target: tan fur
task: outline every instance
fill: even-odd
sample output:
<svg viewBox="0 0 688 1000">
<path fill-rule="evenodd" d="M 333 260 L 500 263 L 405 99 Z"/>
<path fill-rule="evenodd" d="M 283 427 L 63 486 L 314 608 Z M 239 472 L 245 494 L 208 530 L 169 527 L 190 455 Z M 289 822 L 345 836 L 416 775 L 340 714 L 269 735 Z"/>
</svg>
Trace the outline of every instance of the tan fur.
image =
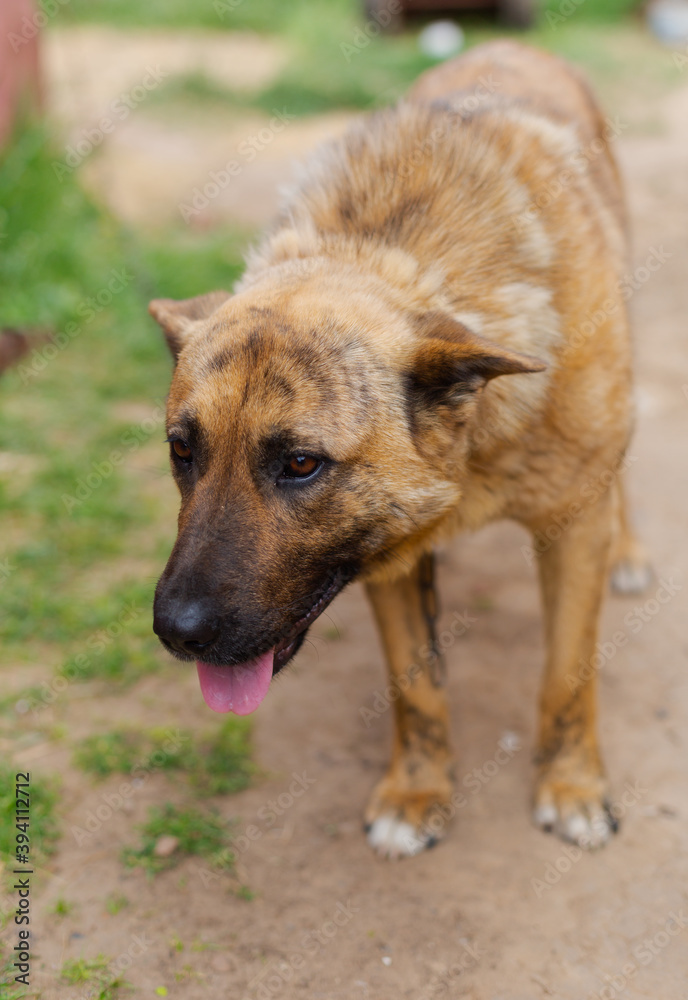
<svg viewBox="0 0 688 1000">
<path fill-rule="evenodd" d="M 170 431 L 183 432 L 184 414 L 192 412 L 213 446 L 208 473 L 183 498 L 174 574 L 220 504 L 237 513 L 225 536 L 258 567 L 249 584 L 256 605 L 278 635 L 306 586 L 284 575 L 300 562 L 311 590 L 333 550 L 352 553 L 356 575 L 367 582 L 393 678 L 402 677 L 432 637 L 432 615 L 423 614 L 419 570 L 436 540 L 508 516 L 535 532 L 549 650 L 542 698 L 537 817 L 571 839 L 601 843 L 609 822 L 604 812 L 605 784 L 596 739 L 594 680 L 570 682 L 593 652 L 613 522 L 610 481 L 622 497 L 618 468 L 631 431 L 631 352 L 620 279 L 627 260 L 627 235 L 618 172 L 609 148 L 612 134 L 578 74 L 553 57 L 506 41 L 485 45 L 424 75 L 397 109 L 371 116 L 310 160 L 273 229 L 252 256 L 233 297 L 151 305 L 178 356 L 169 402 Z M 450 795 L 447 714 L 434 656 L 424 657 L 420 674 L 396 704 L 397 731 L 392 769 L 374 795 L 366 817 L 370 825 L 385 817 L 412 828 L 425 844 L 424 823 Z M 288 429 L 303 451 L 329 455 L 340 478 L 332 493 L 305 494 L 300 516 L 268 499 L 251 470 L 258 444 L 275 428 Z M 641 558 L 623 513 L 620 558 Z M 374 844 L 384 854 L 406 853 L 390 843 Z"/>
</svg>

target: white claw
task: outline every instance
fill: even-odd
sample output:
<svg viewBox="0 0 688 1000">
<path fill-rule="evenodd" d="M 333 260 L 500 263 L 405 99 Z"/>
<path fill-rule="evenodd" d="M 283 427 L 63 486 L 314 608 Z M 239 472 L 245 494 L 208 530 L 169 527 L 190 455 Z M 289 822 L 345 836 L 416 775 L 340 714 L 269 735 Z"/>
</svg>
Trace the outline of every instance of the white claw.
<svg viewBox="0 0 688 1000">
<path fill-rule="evenodd" d="M 408 856 L 412 856 L 419 853 L 428 846 L 429 838 L 421 836 L 412 825 L 391 815 L 386 815 L 374 820 L 368 832 L 368 841 L 379 855 L 392 859 Z"/>
<path fill-rule="evenodd" d="M 620 560 L 613 568 L 611 574 L 611 585 L 614 592 L 621 595 L 638 595 L 644 593 L 652 582 L 653 574 L 649 565 L 633 563 L 627 560 Z"/>
</svg>

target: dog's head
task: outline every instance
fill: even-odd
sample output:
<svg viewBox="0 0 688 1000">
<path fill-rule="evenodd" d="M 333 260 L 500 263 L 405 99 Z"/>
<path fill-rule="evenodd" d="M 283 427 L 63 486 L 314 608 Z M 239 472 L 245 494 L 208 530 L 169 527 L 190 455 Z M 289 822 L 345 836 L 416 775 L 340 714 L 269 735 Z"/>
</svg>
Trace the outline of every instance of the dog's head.
<svg viewBox="0 0 688 1000">
<path fill-rule="evenodd" d="M 276 288 L 258 285 L 234 296 L 219 292 L 180 302 L 158 299 L 149 308 L 163 328 L 176 362 L 168 403 L 167 428 L 173 473 L 182 496 L 177 540 L 156 591 L 154 629 L 168 649 L 183 660 L 198 659 L 201 684 L 208 705 L 218 711 L 250 712 L 261 702 L 271 678 L 297 651 L 310 624 L 350 580 L 401 569 L 456 505 L 461 494 L 461 463 L 467 450 L 469 429 L 484 384 L 495 376 L 541 370 L 542 364 L 477 338 L 446 314 L 409 314 L 385 301 L 365 281 L 339 282 L 337 291 L 321 276 Z"/>
</svg>

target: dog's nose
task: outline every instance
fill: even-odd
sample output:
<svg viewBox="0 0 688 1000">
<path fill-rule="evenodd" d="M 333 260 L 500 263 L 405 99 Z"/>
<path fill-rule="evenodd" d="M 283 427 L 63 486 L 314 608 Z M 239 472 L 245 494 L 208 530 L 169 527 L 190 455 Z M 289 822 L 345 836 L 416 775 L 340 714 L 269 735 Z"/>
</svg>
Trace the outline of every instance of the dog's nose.
<svg viewBox="0 0 688 1000">
<path fill-rule="evenodd" d="M 155 633 L 171 647 L 179 652 L 195 655 L 208 650 L 215 642 L 219 635 L 219 628 L 212 607 L 201 601 L 175 603 L 163 608 L 155 607 L 153 627 Z"/>
</svg>

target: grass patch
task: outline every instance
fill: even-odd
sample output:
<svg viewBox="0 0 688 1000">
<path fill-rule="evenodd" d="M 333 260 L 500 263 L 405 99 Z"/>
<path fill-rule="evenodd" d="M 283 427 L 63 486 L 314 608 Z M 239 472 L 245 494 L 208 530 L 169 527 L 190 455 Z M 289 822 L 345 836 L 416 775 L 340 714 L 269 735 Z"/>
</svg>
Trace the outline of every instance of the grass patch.
<svg viewBox="0 0 688 1000">
<path fill-rule="evenodd" d="M 72 985 L 89 983 L 88 995 L 91 1000 L 112 1000 L 120 989 L 128 985 L 120 975 L 113 974 L 109 968 L 110 960 L 100 953 L 96 958 L 91 960 L 82 958 L 68 960 L 63 965 L 61 972 L 61 978 L 66 982 Z"/>
<path fill-rule="evenodd" d="M 61 917 L 65 917 L 71 914 L 74 909 L 74 904 L 69 902 L 60 896 L 54 905 L 52 912 L 56 915 Z"/>
<path fill-rule="evenodd" d="M 49 788 L 45 777 L 38 777 L 32 772 L 30 786 L 30 820 L 27 832 L 30 839 L 30 849 L 29 856 L 33 865 L 40 866 L 53 851 L 58 837 L 58 829 L 54 814 L 58 794 L 53 788 Z M 13 860 L 15 856 L 16 836 L 20 832 L 16 827 L 16 806 L 15 783 L 16 769 L 3 764 L 0 768 L 0 857 L 8 867 L 15 867 Z"/>
<path fill-rule="evenodd" d="M 18 973 L 14 966 L 15 959 L 12 956 L 11 952 L 0 943 L 0 1000 L 22 1000 L 29 997 L 29 989 L 15 983 L 14 976 Z"/>
<path fill-rule="evenodd" d="M 126 848 L 122 853 L 122 860 L 127 867 L 141 867 L 150 875 L 175 866 L 186 856 L 201 856 L 212 865 L 226 871 L 233 867 L 234 857 L 230 848 L 231 840 L 226 824 L 214 813 L 201 812 L 196 809 L 182 809 L 168 803 L 162 808 L 151 808 L 148 822 L 142 827 L 142 840 L 139 848 Z M 173 836 L 179 841 L 176 849 L 169 857 L 158 857 L 155 852 L 157 842 L 164 836 Z"/>
<path fill-rule="evenodd" d="M 90 736 L 81 741 L 75 752 L 74 761 L 83 770 L 100 778 L 119 773 L 143 776 L 157 770 L 172 770 L 184 772 L 199 795 L 231 794 L 247 787 L 256 769 L 251 760 L 251 720 L 230 716 L 212 733 L 197 739 L 187 731 L 155 729 L 145 732 L 128 729 L 120 729 Z"/>
<path fill-rule="evenodd" d="M 137 240 L 82 192 L 75 173 L 59 180 L 51 166 L 56 155 L 42 131 L 29 128 L 0 158 L 0 288 L 0 325 L 43 331 L 43 340 L 3 378 L 3 468 L 13 470 L 0 476 L 0 516 L 8 527 L 0 544 L 0 560 L 9 559 L 11 578 L 0 582 L 0 641 L 7 663 L 46 661 L 46 643 L 58 645 L 62 676 L 70 680 L 130 681 L 161 666 L 161 653 L 151 631 L 151 604 L 156 571 L 163 566 L 174 535 L 173 519 L 160 518 L 161 505 L 175 506 L 174 489 L 169 477 L 162 408 L 169 384 L 170 359 L 159 330 L 147 315 L 147 300 L 160 296 L 188 297 L 215 287 L 230 288 L 241 270 L 246 234 L 225 230 L 203 235 L 186 230 Z M 147 407 L 156 420 L 117 418 L 117 406 Z M 47 703 L 40 684 L 27 699 L 34 708 Z M 106 465 L 114 448 L 124 457 L 111 469 Z M 132 604 L 138 611 L 122 625 L 121 617 Z M 129 573 L 112 570 L 120 560 L 129 562 Z"/>
<path fill-rule="evenodd" d="M 176 101 L 204 103 L 220 102 L 239 107 L 258 107 L 271 114 L 276 107 L 297 115 L 311 114 L 344 107 L 365 109 L 389 103 L 406 90 L 418 74 L 436 62 L 419 51 L 417 35 L 427 18 L 410 18 L 403 33 L 384 36 L 362 31 L 365 26 L 362 0 L 296 0 L 288 4 L 273 0 L 219 0 L 196 5 L 190 0 L 156 0 L 143 6 L 132 0 L 73 0 L 64 12 L 64 19 L 105 22 L 121 26 L 201 27 L 222 30 L 249 30 L 281 36 L 289 45 L 292 55 L 284 71 L 270 86 L 257 94 L 231 93 L 199 74 L 168 80 L 149 101 Z M 583 65 L 588 65 L 588 45 L 569 40 L 582 31 L 592 47 L 614 47 L 613 32 L 630 22 L 637 7 L 635 0 L 596 0 L 580 4 L 567 16 L 560 14 L 561 0 L 541 0 L 536 25 L 528 32 L 506 31 L 493 17 L 455 14 L 465 32 L 467 44 L 507 34 L 563 53 L 572 46 Z M 638 71 L 629 58 L 620 67 L 626 76 Z"/>
<path fill-rule="evenodd" d="M 112 894 L 105 900 L 105 908 L 109 915 L 115 916 L 130 904 L 128 898 L 121 894 Z"/>
<path fill-rule="evenodd" d="M 329 24 L 334 32 L 343 22 L 361 25 L 365 22 L 362 0 L 293 0 L 288 4 L 278 0 L 208 0 L 200 4 L 189 0 L 152 0 L 144 5 L 132 0 L 71 0 L 70 4 L 61 10 L 60 23 L 72 21 L 104 23 L 125 27 L 191 27 L 222 30 L 251 30 L 276 34 L 292 34 L 296 26 L 308 18 L 316 21 L 320 27 Z M 592 3 L 582 3 L 573 15 L 593 24 L 614 22 L 637 10 L 637 0 L 596 0 Z M 541 21 L 548 11 L 558 13 L 562 0 L 546 0 L 539 4 Z M 455 18 L 463 24 L 466 17 L 460 12 Z M 418 24 L 418 18 L 410 21 L 411 26 Z"/>
</svg>

